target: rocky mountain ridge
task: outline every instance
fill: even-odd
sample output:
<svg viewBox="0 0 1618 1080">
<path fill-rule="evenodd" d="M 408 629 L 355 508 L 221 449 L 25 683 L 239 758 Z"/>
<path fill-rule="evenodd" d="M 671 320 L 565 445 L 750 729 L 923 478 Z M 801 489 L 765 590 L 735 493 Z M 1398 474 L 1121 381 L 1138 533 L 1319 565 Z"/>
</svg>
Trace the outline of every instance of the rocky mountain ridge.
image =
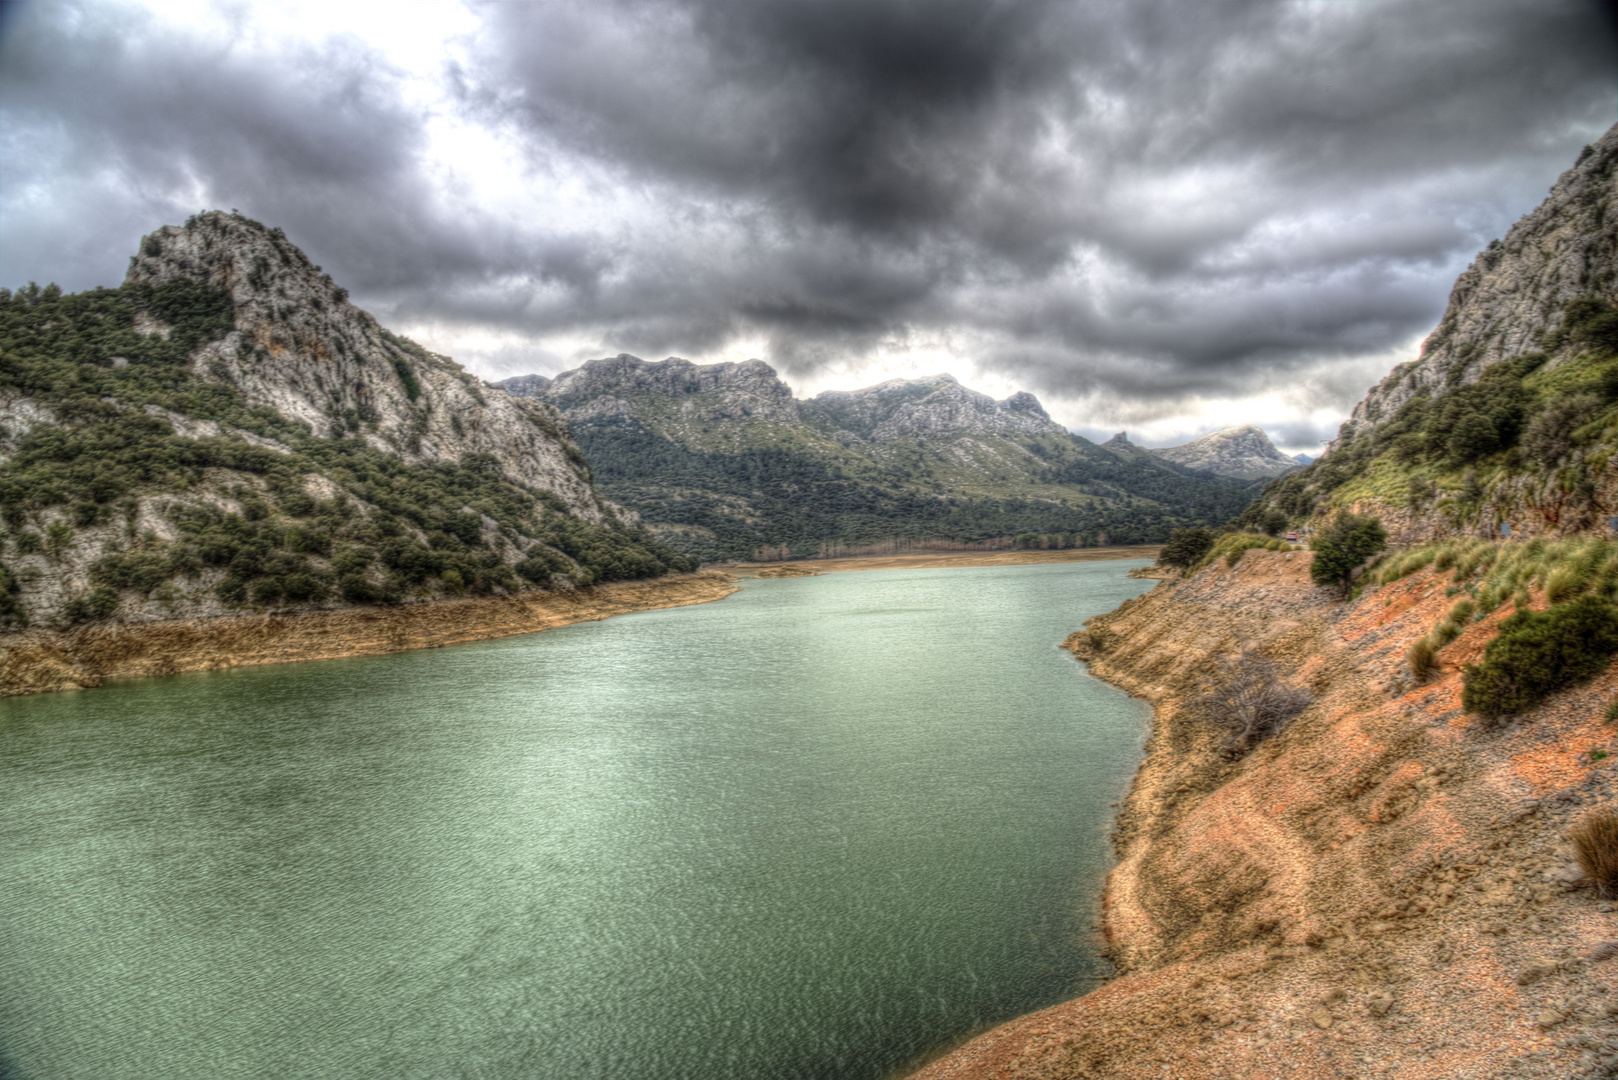
<svg viewBox="0 0 1618 1080">
<path fill-rule="evenodd" d="M 1147 542 L 1164 538 L 1171 524 L 1213 520 L 1243 500 L 1237 486 L 1202 477 L 1151 456 L 1107 453 L 1053 422 L 1033 394 L 1016 393 L 1000 401 L 963 386 L 950 375 L 887 382 L 853 391 L 830 391 L 799 401 L 770 366 L 760 361 L 698 365 L 673 357 L 655 363 L 620 354 L 554 377 L 523 376 L 500 383 L 512 394 L 535 396 L 559 409 L 584 450 L 605 493 L 639 513 L 669 543 L 707 559 L 746 559 L 766 550 L 798 558 L 898 539 L 942 544 L 1025 543 Z"/>
<path fill-rule="evenodd" d="M 1153 449 L 1152 453 L 1188 468 L 1243 479 L 1265 479 L 1279 476 L 1298 468 L 1300 463 L 1277 450 L 1264 431 L 1253 425 L 1242 425 L 1218 430 L 1178 446 Z"/>
<path fill-rule="evenodd" d="M 227 294 L 233 307 L 234 330 L 192 354 L 191 367 L 200 378 L 234 384 L 250 404 L 268 407 L 324 438 L 355 437 L 410 462 L 457 461 L 468 453 L 494 456 L 507 479 L 555 494 L 577 515 L 598 523 L 603 514 L 577 461 L 570 457 L 557 412 L 531 400 L 486 393 L 481 382 L 452 361 L 387 332 L 281 233 L 239 216 L 215 212 L 194 217 L 185 227 L 166 226 L 145 237 L 129 266 L 125 286 L 159 286 L 178 279 L 206 285 Z M 163 334 L 166 325 L 153 319 L 148 331 Z"/>
</svg>

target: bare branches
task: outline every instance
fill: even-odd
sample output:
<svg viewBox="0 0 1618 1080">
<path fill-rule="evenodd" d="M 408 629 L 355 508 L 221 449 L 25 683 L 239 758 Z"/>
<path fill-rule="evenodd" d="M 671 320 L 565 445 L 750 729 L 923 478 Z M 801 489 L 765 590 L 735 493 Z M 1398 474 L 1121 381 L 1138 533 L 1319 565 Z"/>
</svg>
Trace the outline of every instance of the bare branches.
<svg viewBox="0 0 1618 1080">
<path fill-rule="evenodd" d="M 1220 658 L 1214 669 L 1203 676 L 1198 692 L 1187 705 L 1187 712 L 1196 719 L 1230 729 L 1221 751 L 1227 758 L 1234 759 L 1245 755 L 1259 742 L 1278 733 L 1311 703 L 1312 697 L 1308 691 L 1282 683 L 1278 664 L 1244 648 L 1237 656 Z"/>
</svg>

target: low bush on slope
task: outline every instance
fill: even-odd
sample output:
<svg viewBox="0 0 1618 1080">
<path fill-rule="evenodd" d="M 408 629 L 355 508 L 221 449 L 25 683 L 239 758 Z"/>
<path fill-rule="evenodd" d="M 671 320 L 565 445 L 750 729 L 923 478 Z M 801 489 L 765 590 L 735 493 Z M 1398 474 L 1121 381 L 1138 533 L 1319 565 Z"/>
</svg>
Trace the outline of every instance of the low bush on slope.
<svg viewBox="0 0 1618 1080">
<path fill-rule="evenodd" d="M 1463 705 L 1467 710 L 1493 719 L 1526 711 L 1553 693 L 1591 677 L 1603 670 L 1618 651 L 1618 611 L 1608 602 L 1590 595 L 1546 611 L 1519 611 L 1507 618 L 1479 664 L 1469 665 L 1464 676 Z"/>
</svg>

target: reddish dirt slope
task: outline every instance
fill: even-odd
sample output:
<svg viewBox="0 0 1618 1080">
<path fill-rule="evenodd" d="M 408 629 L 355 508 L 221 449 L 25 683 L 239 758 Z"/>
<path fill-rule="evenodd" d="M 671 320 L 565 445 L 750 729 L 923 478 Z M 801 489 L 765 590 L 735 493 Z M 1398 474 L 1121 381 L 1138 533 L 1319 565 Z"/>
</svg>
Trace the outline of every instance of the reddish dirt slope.
<svg viewBox="0 0 1618 1080">
<path fill-rule="evenodd" d="M 1412 686 L 1403 656 L 1449 610 L 1448 577 L 1425 572 L 1343 604 L 1308 581 L 1309 554 L 1250 551 L 1234 570 L 1219 563 L 1185 582 L 1165 583 L 1069 639 L 1095 674 L 1151 701 L 1157 717 L 1147 756 L 1116 825 L 1119 862 L 1105 890 L 1105 928 L 1120 977 L 1092 994 L 996 1028 L 918 1072 L 924 1078 L 1343 1078 L 1572 1077 L 1618 1076 L 1618 943 L 1618 919 L 1579 877 L 1565 836 L 1571 824 L 1595 806 L 1614 807 L 1616 730 L 1601 719 L 1618 679 L 1614 670 L 1500 730 L 1487 730 L 1460 710 L 1460 667 L 1481 652 L 1509 605 L 1446 648 L 1426 685 Z M 1281 661 L 1292 680 L 1314 692 L 1315 703 L 1280 735 L 1235 764 L 1220 758 L 1216 736 L 1181 711 L 1208 659 L 1247 646 Z"/>
</svg>

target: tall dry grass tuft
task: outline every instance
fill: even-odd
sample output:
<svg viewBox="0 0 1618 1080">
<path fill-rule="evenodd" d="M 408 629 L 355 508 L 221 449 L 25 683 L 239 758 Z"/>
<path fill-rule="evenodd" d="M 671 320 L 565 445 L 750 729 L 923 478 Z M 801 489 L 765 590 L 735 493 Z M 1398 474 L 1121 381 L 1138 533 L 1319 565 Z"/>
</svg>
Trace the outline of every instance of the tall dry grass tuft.
<svg viewBox="0 0 1618 1080">
<path fill-rule="evenodd" d="M 1602 898 L 1610 899 L 1618 895 L 1618 816 L 1608 811 L 1598 811 L 1585 816 L 1572 830 L 1570 837 L 1585 875 L 1595 886 Z"/>
</svg>

